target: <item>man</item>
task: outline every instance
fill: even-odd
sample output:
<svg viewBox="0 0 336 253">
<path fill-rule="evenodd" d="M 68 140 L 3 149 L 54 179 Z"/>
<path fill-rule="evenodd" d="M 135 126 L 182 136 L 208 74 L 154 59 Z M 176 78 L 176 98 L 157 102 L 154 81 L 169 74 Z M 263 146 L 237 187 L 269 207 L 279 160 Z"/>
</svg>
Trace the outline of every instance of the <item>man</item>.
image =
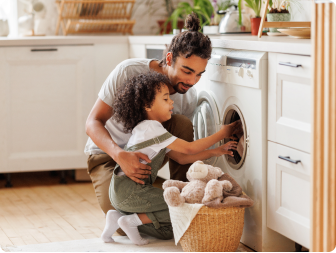
<svg viewBox="0 0 336 253">
<path fill-rule="evenodd" d="M 112 104 L 118 88 L 122 85 L 128 77 L 150 71 L 156 71 L 169 77 L 171 83 L 169 87 L 170 97 L 174 102 L 173 117 L 162 125 L 172 134 L 187 141 L 193 141 L 193 127 L 190 120 L 197 103 L 197 94 L 193 86 L 198 82 L 205 70 L 208 60 L 211 55 L 211 43 L 209 37 L 199 32 L 199 20 L 195 14 L 190 14 L 186 20 L 186 27 L 190 30 L 174 36 L 163 60 L 159 61 L 147 59 L 131 59 L 123 61 L 113 70 L 104 83 L 99 93 L 98 98 L 89 115 L 86 124 L 86 133 L 90 136 L 85 148 L 85 153 L 89 155 L 88 162 L 88 171 L 92 180 L 99 203 L 104 213 L 113 208 L 109 200 L 108 191 L 114 167 L 118 163 L 126 175 L 135 182 L 143 184 L 140 179 L 147 178 L 150 173 L 150 166 L 140 163 L 139 159 L 150 162 L 147 156 L 139 152 L 127 152 L 122 149 L 132 134 L 123 132 L 123 125 L 114 121 Z M 181 165 L 169 159 L 170 175 L 171 179 L 186 181 L 186 173 L 190 165 Z"/>
</svg>

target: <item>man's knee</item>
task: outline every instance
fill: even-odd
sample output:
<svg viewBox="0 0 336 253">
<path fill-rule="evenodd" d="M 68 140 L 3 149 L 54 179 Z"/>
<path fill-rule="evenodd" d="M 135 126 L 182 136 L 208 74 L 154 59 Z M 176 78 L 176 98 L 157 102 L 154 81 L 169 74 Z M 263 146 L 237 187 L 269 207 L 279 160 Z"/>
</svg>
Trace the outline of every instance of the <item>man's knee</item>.
<svg viewBox="0 0 336 253">
<path fill-rule="evenodd" d="M 173 117 L 168 121 L 163 123 L 163 125 L 167 130 L 169 132 L 173 135 L 181 139 L 188 141 L 193 141 L 193 127 L 192 123 L 189 118 L 183 115 L 177 114 L 171 116 Z"/>
</svg>

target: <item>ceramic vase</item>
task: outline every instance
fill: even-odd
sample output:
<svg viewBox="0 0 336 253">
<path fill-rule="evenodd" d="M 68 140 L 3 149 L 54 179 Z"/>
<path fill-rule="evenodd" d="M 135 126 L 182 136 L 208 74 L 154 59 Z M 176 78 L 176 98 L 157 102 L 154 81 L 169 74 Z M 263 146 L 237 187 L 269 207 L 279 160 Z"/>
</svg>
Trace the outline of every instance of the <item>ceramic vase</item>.
<svg viewBox="0 0 336 253">
<path fill-rule="evenodd" d="M 261 18 L 260 17 L 258 18 L 251 18 L 251 34 L 254 35 L 258 35 L 259 27 L 261 22 Z"/>
<path fill-rule="evenodd" d="M 9 28 L 8 21 L 6 20 L 0 20 L 0 36 L 8 36 L 9 32 Z"/>
<path fill-rule="evenodd" d="M 268 22 L 285 22 L 290 21 L 291 17 L 291 14 L 289 13 L 269 13 L 268 12 L 267 17 Z M 278 28 L 269 28 L 271 33 L 279 33 Z M 286 29 L 284 28 L 282 27 L 282 29 Z"/>
</svg>

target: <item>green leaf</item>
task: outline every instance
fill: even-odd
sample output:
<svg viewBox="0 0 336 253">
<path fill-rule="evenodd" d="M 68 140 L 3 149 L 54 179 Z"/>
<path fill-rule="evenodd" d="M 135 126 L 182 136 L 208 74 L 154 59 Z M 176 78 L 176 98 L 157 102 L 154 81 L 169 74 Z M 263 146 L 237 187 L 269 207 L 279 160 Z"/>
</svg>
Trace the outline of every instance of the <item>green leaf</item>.
<svg viewBox="0 0 336 253">
<path fill-rule="evenodd" d="M 242 21 L 241 6 L 241 0 L 239 0 L 238 3 L 238 10 L 239 14 L 238 23 L 240 25 L 242 25 Z"/>
</svg>

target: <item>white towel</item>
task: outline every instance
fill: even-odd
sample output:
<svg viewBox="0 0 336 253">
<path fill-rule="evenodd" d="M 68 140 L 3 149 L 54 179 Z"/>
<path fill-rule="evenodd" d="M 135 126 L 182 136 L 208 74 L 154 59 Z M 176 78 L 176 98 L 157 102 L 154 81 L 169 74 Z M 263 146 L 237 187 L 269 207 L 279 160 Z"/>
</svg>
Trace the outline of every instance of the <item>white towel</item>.
<svg viewBox="0 0 336 253">
<path fill-rule="evenodd" d="M 170 216 L 173 228 L 173 230 L 175 241 L 176 246 L 180 239 L 188 228 L 201 207 L 204 205 L 202 204 L 189 204 L 185 203 L 180 207 L 172 207 L 168 205 L 169 209 Z"/>
</svg>

